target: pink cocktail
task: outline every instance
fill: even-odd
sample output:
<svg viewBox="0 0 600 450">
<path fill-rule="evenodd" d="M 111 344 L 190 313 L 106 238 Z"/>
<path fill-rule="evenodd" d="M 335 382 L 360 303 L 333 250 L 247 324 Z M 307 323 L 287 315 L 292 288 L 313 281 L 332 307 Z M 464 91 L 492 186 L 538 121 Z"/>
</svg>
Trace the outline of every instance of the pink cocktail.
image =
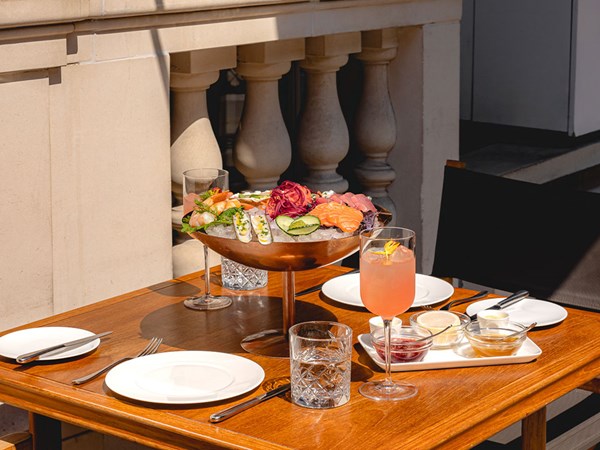
<svg viewBox="0 0 600 450">
<path fill-rule="evenodd" d="M 360 292 L 363 303 L 369 311 L 382 317 L 384 325 L 386 375 L 386 379 L 381 381 L 371 381 L 363 384 L 359 390 L 366 397 L 378 400 L 399 400 L 409 398 L 417 394 L 417 388 L 411 384 L 395 382 L 391 377 L 391 320 L 397 315 L 406 311 L 411 307 L 415 297 L 415 273 L 416 269 L 415 254 L 415 234 L 412 230 L 396 227 L 382 227 L 361 233 L 360 264 Z"/>
<path fill-rule="evenodd" d="M 360 280 L 361 298 L 368 310 L 386 319 L 391 319 L 395 316 L 409 309 L 412 305 L 415 295 L 415 277 L 416 265 L 414 252 L 405 246 L 400 245 L 388 257 L 382 247 L 378 251 L 374 246 L 361 254 L 360 265 Z"/>
<path fill-rule="evenodd" d="M 196 205 L 194 201 L 200 197 L 197 193 L 191 192 L 183 196 L 183 214 L 184 216 L 190 212 L 193 211 Z"/>
</svg>

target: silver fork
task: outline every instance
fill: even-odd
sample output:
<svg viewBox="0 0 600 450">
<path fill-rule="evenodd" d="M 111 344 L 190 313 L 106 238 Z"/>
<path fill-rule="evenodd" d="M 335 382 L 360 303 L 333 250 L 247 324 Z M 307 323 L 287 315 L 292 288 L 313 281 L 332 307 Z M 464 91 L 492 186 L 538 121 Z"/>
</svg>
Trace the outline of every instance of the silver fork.
<svg viewBox="0 0 600 450">
<path fill-rule="evenodd" d="M 117 365 L 125 361 L 130 360 L 135 358 L 152 354 L 156 352 L 161 344 L 163 339 L 157 337 L 153 337 L 143 350 L 135 356 L 125 357 L 115 361 L 97 371 L 85 376 L 72 380 L 72 384 L 79 385 L 94 379 L 106 372 Z"/>
<path fill-rule="evenodd" d="M 481 298 L 487 296 L 489 292 L 487 290 L 483 290 L 471 296 L 466 298 L 462 298 L 454 300 L 439 308 L 441 310 L 449 310 L 452 306 L 460 304 L 469 301 Z M 426 310 L 434 310 L 439 309 L 429 305 L 424 305 L 420 307 Z"/>
</svg>

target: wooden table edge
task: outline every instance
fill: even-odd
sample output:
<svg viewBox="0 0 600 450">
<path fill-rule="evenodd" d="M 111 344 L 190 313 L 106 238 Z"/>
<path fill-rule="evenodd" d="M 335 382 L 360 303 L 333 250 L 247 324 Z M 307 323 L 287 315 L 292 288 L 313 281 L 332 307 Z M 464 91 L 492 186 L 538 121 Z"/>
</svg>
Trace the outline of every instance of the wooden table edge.
<svg viewBox="0 0 600 450">
<path fill-rule="evenodd" d="M 181 429 L 164 422 L 159 423 L 141 414 L 127 413 L 112 408 L 107 403 L 121 400 L 111 397 L 107 397 L 75 387 L 71 388 L 60 383 L 45 379 L 37 386 L 25 383 L 18 379 L 1 377 L 0 382 L 0 398 L 7 404 L 38 414 L 98 432 L 117 436 L 155 448 L 192 449 L 197 448 L 199 442 L 219 448 L 243 449 L 250 448 L 260 448 L 280 450 L 289 448 L 222 428 L 209 422 L 207 417 L 205 422 L 193 419 L 188 419 L 178 416 L 174 419 L 181 425 L 182 421 L 189 422 L 189 427 L 185 428 L 185 434 L 181 434 Z M 44 404 L 40 404 L 38 391 L 46 386 L 51 386 L 55 392 L 51 399 Z M 171 442 L 181 442 L 181 445 L 167 447 L 165 443 L 166 434 Z M 147 411 L 146 407 L 131 404 L 132 409 L 140 409 L 140 413 Z M 71 395 L 73 389 L 79 389 L 77 399 Z M 230 442 L 234 436 L 237 444 Z M 88 403 L 94 403 L 95 407 L 89 407 Z M 200 427 L 197 433 L 191 430 Z M 230 434 L 230 440 L 223 440 Z M 118 421 L 119 425 L 113 425 Z M 152 434 L 147 432 L 153 430 Z"/>
</svg>

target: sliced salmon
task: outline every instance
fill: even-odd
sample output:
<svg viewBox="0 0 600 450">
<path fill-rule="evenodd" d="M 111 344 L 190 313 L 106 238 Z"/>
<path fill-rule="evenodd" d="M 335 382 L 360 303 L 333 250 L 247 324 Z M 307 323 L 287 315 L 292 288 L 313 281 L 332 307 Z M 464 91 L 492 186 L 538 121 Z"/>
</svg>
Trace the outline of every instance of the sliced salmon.
<svg viewBox="0 0 600 450">
<path fill-rule="evenodd" d="M 309 214 L 318 217 L 323 226 L 335 226 L 345 232 L 353 232 L 357 230 L 363 218 L 362 212 L 349 206 L 334 202 L 330 202 L 328 203 L 322 203 L 318 205 L 309 212 Z"/>
</svg>

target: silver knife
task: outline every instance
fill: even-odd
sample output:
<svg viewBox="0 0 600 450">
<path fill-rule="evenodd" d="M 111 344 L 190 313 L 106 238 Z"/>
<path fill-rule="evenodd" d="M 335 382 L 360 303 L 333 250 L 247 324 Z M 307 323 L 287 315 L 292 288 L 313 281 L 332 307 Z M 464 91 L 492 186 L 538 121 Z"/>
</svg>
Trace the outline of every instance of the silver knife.
<svg viewBox="0 0 600 450">
<path fill-rule="evenodd" d="M 292 384 L 288 383 L 270 391 L 234 406 L 213 414 L 210 417 L 210 422 L 215 423 L 223 421 L 264 401 L 281 394 L 289 390 Z"/>
<path fill-rule="evenodd" d="M 321 289 L 325 282 L 314 286 L 313 286 L 302 291 L 298 292 L 295 293 L 295 296 L 301 296 Z M 351 274 L 359 272 L 359 269 L 355 269 L 353 270 L 340 275 L 338 276 L 342 276 Z"/>
<path fill-rule="evenodd" d="M 84 345 L 109 334 L 113 332 L 111 331 L 101 333 L 79 339 L 67 342 L 38 350 L 21 355 L 16 358 L 16 362 L 21 364 L 29 362 L 36 359 L 45 354 L 59 349 L 64 348 L 76 347 Z"/>
<path fill-rule="evenodd" d="M 529 292 L 525 290 L 521 290 L 504 299 L 499 301 L 498 303 L 484 309 L 485 310 L 500 310 L 508 307 L 524 299 L 529 296 Z M 470 319 L 474 321 L 477 317 L 477 313 L 469 316 Z"/>
</svg>

